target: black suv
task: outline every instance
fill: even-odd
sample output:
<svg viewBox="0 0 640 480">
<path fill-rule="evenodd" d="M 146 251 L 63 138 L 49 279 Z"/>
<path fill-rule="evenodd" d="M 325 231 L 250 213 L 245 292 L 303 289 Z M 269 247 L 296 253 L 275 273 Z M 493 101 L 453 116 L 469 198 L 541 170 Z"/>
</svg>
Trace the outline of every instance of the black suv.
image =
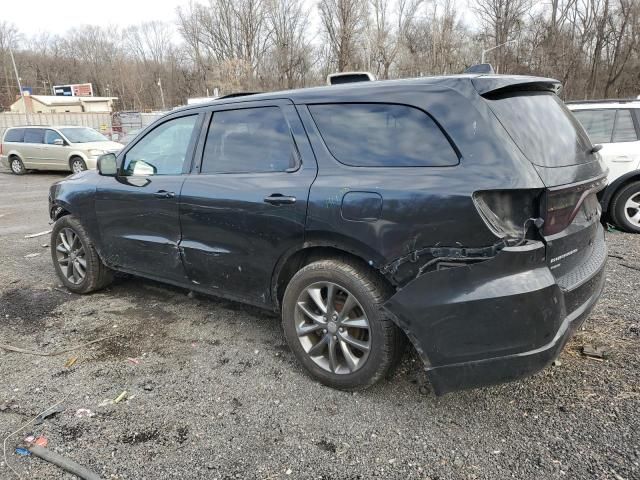
<svg viewBox="0 0 640 480">
<path fill-rule="evenodd" d="M 597 194 L 605 185 L 606 173 L 597 150 L 558 97 L 559 82 L 547 78 L 491 75 L 465 75 L 373 82 L 232 97 L 174 111 L 149 126 L 117 155 L 107 154 L 99 160 L 99 171 L 76 174 L 50 187 L 53 263 L 67 289 L 84 294 L 107 285 L 117 270 L 279 311 L 288 345 L 312 377 L 332 387 L 351 390 L 373 384 L 391 370 L 408 338 L 423 360 L 437 394 L 517 378 L 534 373 L 554 359 L 594 305 L 603 289 L 606 250 Z"/>
</svg>

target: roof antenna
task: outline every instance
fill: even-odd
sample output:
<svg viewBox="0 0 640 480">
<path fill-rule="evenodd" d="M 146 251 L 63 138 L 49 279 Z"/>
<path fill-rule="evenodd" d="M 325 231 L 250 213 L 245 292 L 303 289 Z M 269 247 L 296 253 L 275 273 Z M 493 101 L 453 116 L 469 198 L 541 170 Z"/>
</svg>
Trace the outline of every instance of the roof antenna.
<svg viewBox="0 0 640 480">
<path fill-rule="evenodd" d="M 495 71 L 490 63 L 482 63 L 480 64 L 476 64 L 469 67 L 463 73 L 470 74 L 495 74 Z"/>
</svg>

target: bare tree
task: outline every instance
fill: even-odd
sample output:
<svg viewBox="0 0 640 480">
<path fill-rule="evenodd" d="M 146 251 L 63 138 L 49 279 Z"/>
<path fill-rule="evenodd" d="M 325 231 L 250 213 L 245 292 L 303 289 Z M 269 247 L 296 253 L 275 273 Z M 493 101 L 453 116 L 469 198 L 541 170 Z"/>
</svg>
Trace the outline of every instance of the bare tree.
<svg viewBox="0 0 640 480">
<path fill-rule="evenodd" d="M 357 63 L 357 50 L 361 47 L 358 43 L 366 21 L 366 4 L 364 0 L 320 0 L 318 6 L 322 25 L 335 60 L 336 66 L 339 72 L 354 68 Z"/>
</svg>

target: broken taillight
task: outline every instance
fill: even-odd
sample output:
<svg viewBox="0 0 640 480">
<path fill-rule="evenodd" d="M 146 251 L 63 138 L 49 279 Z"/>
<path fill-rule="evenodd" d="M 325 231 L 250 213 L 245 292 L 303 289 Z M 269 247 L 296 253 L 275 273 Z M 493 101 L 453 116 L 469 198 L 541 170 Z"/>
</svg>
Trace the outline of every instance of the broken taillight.
<svg viewBox="0 0 640 480">
<path fill-rule="evenodd" d="M 527 189 L 525 190 L 496 190 L 475 192 L 473 196 L 474 202 L 485 222 L 496 236 L 501 238 L 520 239 L 527 238 L 527 234 L 531 225 L 539 215 L 539 206 L 542 189 Z"/>
<path fill-rule="evenodd" d="M 583 203 L 590 195 L 594 195 L 600 190 L 606 186 L 606 178 L 567 187 L 557 187 L 546 190 L 543 200 L 544 221 L 545 220 L 543 232 L 545 236 L 549 236 L 559 233 L 570 225 L 578 213 Z"/>
</svg>

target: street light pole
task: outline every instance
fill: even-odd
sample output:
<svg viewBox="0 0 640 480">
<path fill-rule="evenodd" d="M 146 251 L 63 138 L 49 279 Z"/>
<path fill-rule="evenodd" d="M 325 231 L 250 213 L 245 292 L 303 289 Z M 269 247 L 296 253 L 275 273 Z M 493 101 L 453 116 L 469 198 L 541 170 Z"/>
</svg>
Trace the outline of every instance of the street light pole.
<svg viewBox="0 0 640 480">
<path fill-rule="evenodd" d="M 517 41 L 517 39 L 512 39 L 496 46 L 492 47 L 491 48 L 482 50 L 481 59 L 481 63 L 484 64 L 485 62 L 485 54 L 489 52 L 499 48 L 503 46 Z"/>
<path fill-rule="evenodd" d="M 21 84 L 20 79 L 15 61 L 12 49 L 10 47 L 9 50 L 13 66 L 17 81 L 22 101 L 25 112 L 26 120 L 27 124 L 30 124 L 30 116 L 28 111 L 27 106 Z"/>
<path fill-rule="evenodd" d="M 162 106 L 163 110 L 166 110 L 165 102 L 164 97 L 161 80 L 159 77 L 157 85 L 159 86 L 161 96 Z"/>
</svg>

